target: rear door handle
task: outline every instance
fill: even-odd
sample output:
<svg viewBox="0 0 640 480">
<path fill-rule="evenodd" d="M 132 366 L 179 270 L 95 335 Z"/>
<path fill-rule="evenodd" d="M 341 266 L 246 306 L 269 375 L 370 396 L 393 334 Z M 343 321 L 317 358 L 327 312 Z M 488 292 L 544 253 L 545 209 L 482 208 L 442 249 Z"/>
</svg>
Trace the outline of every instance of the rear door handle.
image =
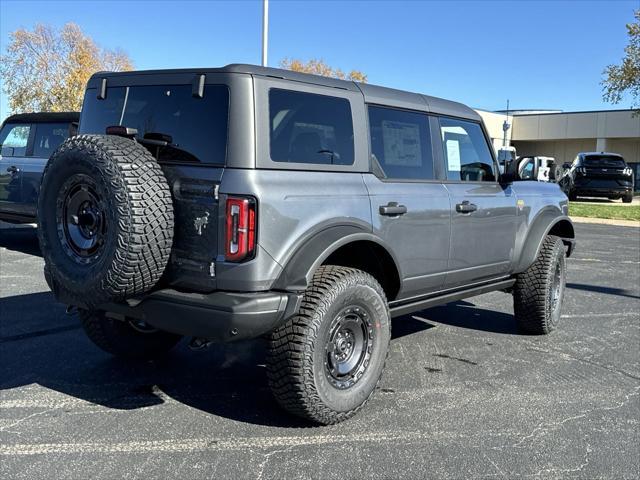
<svg viewBox="0 0 640 480">
<path fill-rule="evenodd" d="M 461 203 L 456 204 L 456 212 L 466 214 L 471 213 L 477 210 L 477 206 L 476 205 L 469 202 L 469 201 L 466 200 Z"/>
<path fill-rule="evenodd" d="M 379 206 L 379 211 L 380 215 L 389 216 L 395 216 L 402 215 L 407 213 L 407 207 L 403 205 L 400 205 L 396 202 L 389 202 L 388 204 L 383 206 Z"/>
</svg>

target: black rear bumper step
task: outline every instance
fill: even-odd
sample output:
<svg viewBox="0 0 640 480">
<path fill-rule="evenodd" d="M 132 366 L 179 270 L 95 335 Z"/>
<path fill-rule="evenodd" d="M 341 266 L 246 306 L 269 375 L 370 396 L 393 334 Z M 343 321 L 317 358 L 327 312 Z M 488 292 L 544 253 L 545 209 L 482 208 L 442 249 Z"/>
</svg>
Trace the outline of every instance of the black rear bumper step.
<svg viewBox="0 0 640 480">
<path fill-rule="evenodd" d="M 391 302 L 390 307 L 390 311 L 392 318 L 444 304 L 498 290 L 504 290 L 512 287 L 515 282 L 514 277 L 493 282 L 480 284 L 470 288 L 465 288 L 452 291 L 447 291 L 416 299 L 410 299 L 405 302 L 401 301 Z"/>
</svg>

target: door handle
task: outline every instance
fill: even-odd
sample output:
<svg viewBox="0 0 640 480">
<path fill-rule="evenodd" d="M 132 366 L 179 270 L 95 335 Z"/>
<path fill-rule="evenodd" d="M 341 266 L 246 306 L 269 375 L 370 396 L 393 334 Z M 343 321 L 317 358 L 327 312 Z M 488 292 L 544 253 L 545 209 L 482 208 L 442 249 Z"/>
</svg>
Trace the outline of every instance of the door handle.
<svg viewBox="0 0 640 480">
<path fill-rule="evenodd" d="M 11 166 L 7 168 L 6 171 L 12 175 L 14 175 L 20 172 L 20 170 L 18 167 L 14 166 Z"/>
<path fill-rule="evenodd" d="M 476 205 L 469 202 L 469 201 L 466 200 L 461 203 L 456 204 L 456 211 L 459 213 L 468 214 L 473 212 L 477 210 L 477 206 Z"/>
<path fill-rule="evenodd" d="M 390 202 L 386 205 L 379 206 L 379 211 L 380 215 L 389 216 L 398 216 L 407 213 L 407 207 L 403 205 L 400 205 L 396 202 Z"/>
</svg>

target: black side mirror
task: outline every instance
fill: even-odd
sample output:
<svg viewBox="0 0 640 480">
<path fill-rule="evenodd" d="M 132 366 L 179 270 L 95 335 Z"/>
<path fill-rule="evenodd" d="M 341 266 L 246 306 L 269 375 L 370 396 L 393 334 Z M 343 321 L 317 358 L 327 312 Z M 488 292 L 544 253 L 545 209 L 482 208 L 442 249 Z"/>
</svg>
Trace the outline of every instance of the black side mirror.
<svg viewBox="0 0 640 480">
<path fill-rule="evenodd" d="M 572 164 L 568 162 L 564 162 L 566 163 L 563 163 L 562 168 L 566 170 L 571 168 Z"/>
<path fill-rule="evenodd" d="M 499 176 L 499 183 L 503 184 L 507 184 L 512 183 L 517 180 L 518 180 L 518 176 L 515 173 L 509 172 L 505 173 L 504 173 Z"/>
</svg>

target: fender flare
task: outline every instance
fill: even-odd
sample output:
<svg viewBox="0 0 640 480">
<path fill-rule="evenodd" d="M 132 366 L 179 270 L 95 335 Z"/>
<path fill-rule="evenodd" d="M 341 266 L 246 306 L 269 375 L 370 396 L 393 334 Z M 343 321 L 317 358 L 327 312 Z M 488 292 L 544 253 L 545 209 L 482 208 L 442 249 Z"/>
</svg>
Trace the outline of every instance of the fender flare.
<svg viewBox="0 0 640 480">
<path fill-rule="evenodd" d="M 272 289 L 290 291 L 304 291 L 310 283 L 317 268 L 334 252 L 343 246 L 356 241 L 370 241 L 383 247 L 392 258 L 399 275 L 402 279 L 399 263 L 392 250 L 378 237 L 367 231 L 363 231 L 362 228 L 352 225 L 337 225 L 325 229 L 313 235 L 300 245 L 286 263 L 280 275 L 274 284 Z"/>
<path fill-rule="evenodd" d="M 525 270 L 534 262 L 538 255 L 544 239 L 554 227 L 566 221 L 563 227 L 567 227 L 567 233 L 570 235 L 559 235 L 565 244 L 569 245 L 567 256 L 571 254 L 574 244 L 575 235 L 573 225 L 569 217 L 565 215 L 558 215 L 557 209 L 545 209 L 538 214 L 527 231 L 525 240 L 519 255 L 514 273 L 519 273 Z"/>
</svg>

